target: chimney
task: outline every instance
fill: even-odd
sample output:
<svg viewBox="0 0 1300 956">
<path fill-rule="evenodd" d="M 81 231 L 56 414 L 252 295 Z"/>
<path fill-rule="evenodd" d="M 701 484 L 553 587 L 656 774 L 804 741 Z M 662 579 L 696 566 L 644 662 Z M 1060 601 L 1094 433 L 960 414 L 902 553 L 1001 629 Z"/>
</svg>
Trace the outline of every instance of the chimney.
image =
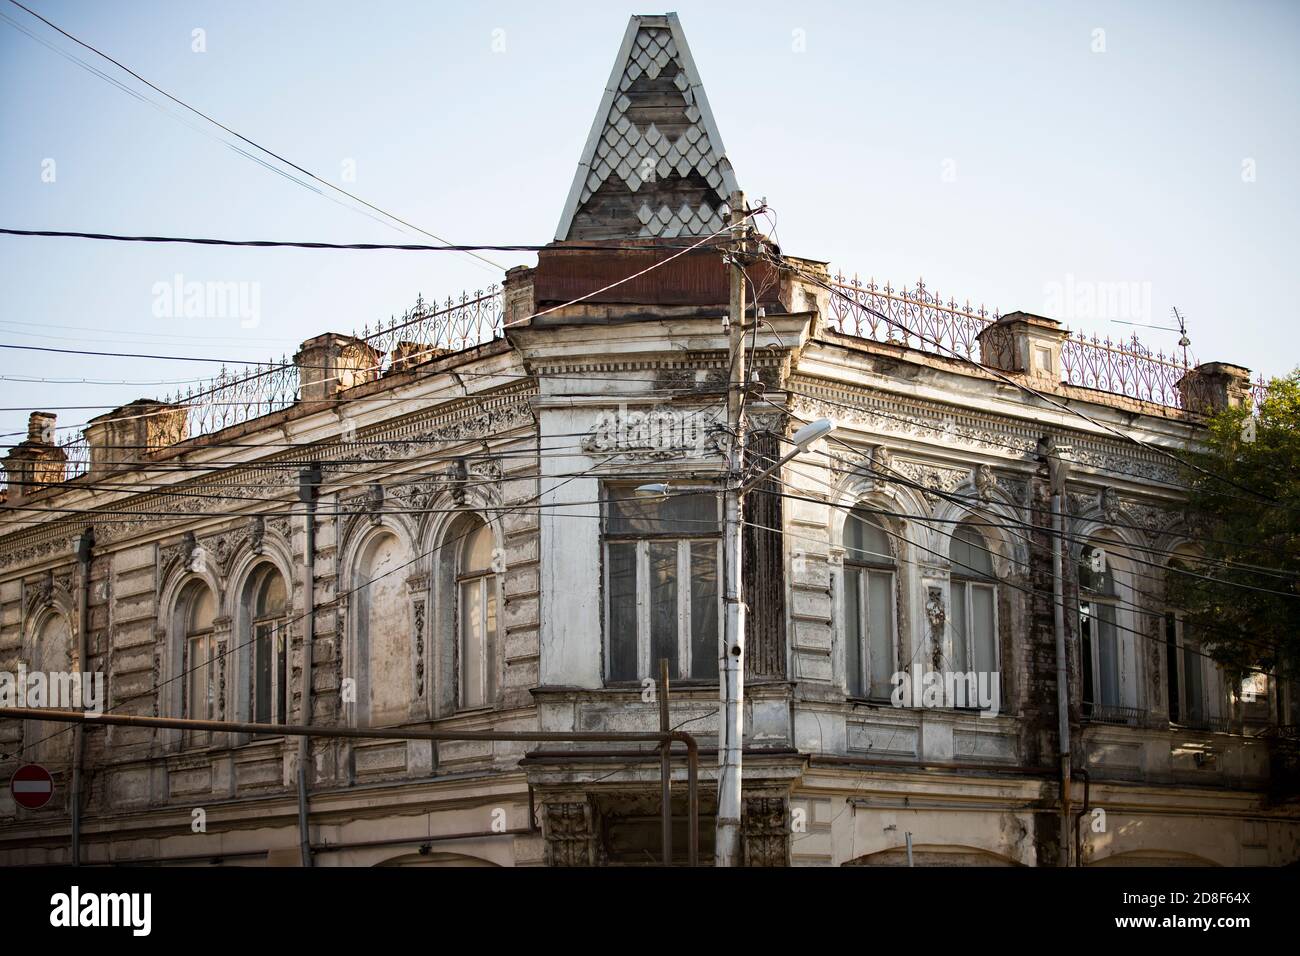
<svg viewBox="0 0 1300 956">
<path fill-rule="evenodd" d="M 341 391 L 378 379 L 382 363 L 382 355 L 362 339 L 337 333 L 326 333 L 304 341 L 293 359 L 299 370 L 300 399 L 303 403 L 330 401 Z"/>
<path fill-rule="evenodd" d="M 399 341 L 390 354 L 390 361 L 388 373 L 396 373 L 422 365 L 449 353 L 450 349 L 431 346 L 416 342 L 404 341 Z"/>
<path fill-rule="evenodd" d="M 1250 369 L 1227 363 L 1211 362 L 1201 364 L 1184 375 L 1177 383 L 1183 410 L 1202 415 L 1212 415 L 1223 410 L 1250 405 Z"/>
<path fill-rule="evenodd" d="M 507 270 L 503 284 L 503 325 L 507 327 L 521 322 L 531 317 L 536 310 L 533 279 L 534 268 L 524 266 L 516 266 Z"/>
<path fill-rule="evenodd" d="M 150 399 L 140 399 L 90 420 L 84 432 L 90 452 L 90 473 L 92 477 L 130 469 L 147 458 L 150 453 L 185 440 L 188 436 L 187 408 L 183 405 L 165 403 Z"/>
<path fill-rule="evenodd" d="M 57 416 L 52 413 L 38 411 L 30 413 L 27 439 L 13 447 L 3 461 L 8 477 L 7 501 L 14 503 L 32 495 L 45 485 L 63 482 L 66 476 L 66 452 L 57 444 L 55 428 Z"/>
<path fill-rule="evenodd" d="M 1020 311 L 1016 311 L 1005 315 L 977 335 L 981 351 L 981 365 L 1006 372 L 1023 374 L 1043 385 L 1058 386 L 1062 380 L 1061 349 L 1068 332 L 1058 321 Z"/>
</svg>

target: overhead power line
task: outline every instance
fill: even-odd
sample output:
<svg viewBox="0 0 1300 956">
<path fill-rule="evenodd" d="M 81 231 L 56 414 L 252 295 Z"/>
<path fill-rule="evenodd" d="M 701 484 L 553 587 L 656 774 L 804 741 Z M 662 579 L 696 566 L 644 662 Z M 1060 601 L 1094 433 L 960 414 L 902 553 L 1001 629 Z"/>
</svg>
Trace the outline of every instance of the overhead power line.
<svg viewBox="0 0 1300 956">
<path fill-rule="evenodd" d="M 133 243 L 171 243 L 233 247 L 318 249 L 327 250 L 377 250 L 441 252 L 507 251 L 536 252 L 548 249 L 549 245 L 525 244 L 457 244 L 445 243 L 441 245 L 378 243 L 338 243 L 298 240 L 238 240 L 198 237 L 131 235 L 53 230 L 34 230 L 10 228 L 0 228 L 0 234 L 22 237 L 70 238 Z M 578 251 L 616 251 L 620 249 L 648 248 L 645 244 L 627 243 L 608 243 L 604 244 L 566 244 L 563 248 L 565 252 Z M 678 249 L 695 247 L 681 244 L 665 245 L 656 243 L 655 249 Z"/>
<path fill-rule="evenodd" d="M 151 89 L 253 148 L 271 157 L 323 186 L 352 200 L 406 228 L 413 230 L 446 245 L 451 245 L 441 237 L 377 206 L 315 174 L 281 155 L 245 136 L 148 80 L 118 60 L 87 42 L 80 39 L 17 0 L 8 0 L 12 4 L 45 24 L 73 42 L 111 63 Z M 489 266 L 504 271 L 505 267 L 473 251 L 467 251 L 466 254 Z"/>
</svg>

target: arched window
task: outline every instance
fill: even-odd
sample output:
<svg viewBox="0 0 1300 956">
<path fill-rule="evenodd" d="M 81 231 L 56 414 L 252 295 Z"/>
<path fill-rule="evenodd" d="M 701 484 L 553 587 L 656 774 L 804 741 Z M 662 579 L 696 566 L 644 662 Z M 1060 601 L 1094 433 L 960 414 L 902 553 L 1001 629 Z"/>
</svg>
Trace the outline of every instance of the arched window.
<svg viewBox="0 0 1300 956">
<path fill-rule="evenodd" d="M 56 696 L 57 674 L 83 668 L 73 658 L 72 637 L 69 619 L 58 610 L 50 610 L 40 622 L 34 636 L 34 643 L 30 657 L 29 672 L 44 672 L 46 676 L 44 695 L 40 705 L 57 707 L 80 706 L 80 701 L 71 705 L 60 696 Z M 71 758 L 72 726 L 48 721 L 29 723 L 27 758 L 34 762 L 58 766 L 64 764 Z"/>
<path fill-rule="evenodd" d="M 888 700 L 893 688 L 892 676 L 899 669 L 895 615 L 895 558 L 889 535 L 880 523 L 865 510 L 855 508 L 847 518 L 844 534 L 845 552 L 844 567 L 845 594 L 846 664 L 849 696 Z"/>
<path fill-rule="evenodd" d="M 972 522 L 962 522 L 952 536 L 950 547 L 950 622 L 952 635 L 950 669 L 959 673 L 993 674 L 999 670 L 999 657 L 996 623 L 996 584 L 991 551 L 984 536 Z"/>
<path fill-rule="evenodd" d="M 288 690 L 287 591 L 284 577 L 276 567 L 265 563 L 251 576 L 245 591 L 245 613 L 249 634 L 243 639 L 251 649 L 251 665 L 247 688 L 251 720 L 261 723 L 287 723 Z"/>
<path fill-rule="evenodd" d="M 356 690 L 362 726 L 386 726 L 410 720 L 413 701 L 414 642 L 412 635 L 411 602 L 404 569 L 409 562 L 406 550 L 394 533 L 386 532 L 373 537 L 361 555 L 356 582 L 357 608 L 357 649 L 361 666 Z"/>
<path fill-rule="evenodd" d="M 496 578 L 493 568 L 494 543 L 491 528 L 480 519 L 474 517 L 461 544 L 456 572 L 458 679 L 460 708 L 474 708 L 492 705 L 496 695 L 495 667 L 498 623 Z"/>
<path fill-rule="evenodd" d="M 185 585 L 178 603 L 178 618 L 183 629 L 182 672 L 185 676 L 183 710 L 184 716 L 189 719 L 214 720 L 218 718 L 216 645 L 214 634 L 214 619 L 216 615 L 216 601 L 212 590 L 204 583 L 197 580 Z M 191 746 L 206 746 L 212 738 L 209 731 L 190 731 L 186 739 Z"/>
<path fill-rule="evenodd" d="M 1084 546 L 1078 566 L 1079 618 L 1082 654 L 1083 708 L 1085 716 L 1114 720 L 1121 716 L 1120 657 L 1117 621 L 1120 600 L 1113 569 L 1105 545 L 1095 542 Z"/>
</svg>

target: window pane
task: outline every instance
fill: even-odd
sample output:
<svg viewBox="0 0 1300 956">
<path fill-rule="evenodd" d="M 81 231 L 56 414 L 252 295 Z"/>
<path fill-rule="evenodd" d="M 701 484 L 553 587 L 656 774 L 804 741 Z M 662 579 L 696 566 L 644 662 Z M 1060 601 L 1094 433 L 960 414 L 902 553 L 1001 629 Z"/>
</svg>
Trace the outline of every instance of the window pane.
<svg viewBox="0 0 1300 956">
<path fill-rule="evenodd" d="M 993 587 L 981 585 L 971 585 L 971 605 L 972 620 L 970 624 L 974 671 L 983 674 L 991 674 L 997 671 L 995 620 L 995 593 Z"/>
<path fill-rule="evenodd" d="M 485 704 L 492 704 L 496 697 L 496 651 L 498 638 L 497 603 L 497 590 L 495 578 L 487 577 L 479 579 L 483 590 L 485 611 L 485 641 L 482 665 L 484 669 Z"/>
<path fill-rule="evenodd" d="M 968 640 L 966 614 L 967 585 L 963 582 L 953 581 L 951 585 L 950 611 L 949 616 L 951 628 L 952 655 L 948 667 L 955 672 L 965 672 L 969 669 L 967 653 Z"/>
<path fill-rule="evenodd" d="M 1165 618 L 1167 688 L 1169 708 L 1169 717 L 1172 722 L 1181 722 L 1181 698 L 1178 673 L 1177 627 L 1175 614 L 1167 611 Z"/>
<path fill-rule="evenodd" d="M 971 576 L 994 577 L 990 551 L 983 535 L 973 526 L 967 523 L 962 523 L 953 534 L 950 549 L 950 558 L 953 576 Z"/>
<path fill-rule="evenodd" d="M 1111 707 L 1120 705 L 1118 646 L 1115 623 L 1115 606 L 1106 604 L 1095 605 L 1097 629 L 1096 641 L 1100 672 L 1100 704 Z"/>
<path fill-rule="evenodd" d="M 493 540 L 490 528 L 487 524 L 480 522 L 477 529 L 467 535 L 462 548 L 459 574 L 463 575 L 491 570 L 492 564 Z"/>
<path fill-rule="evenodd" d="M 277 697 L 276 709 L 273 719 L 280 722 L 287 722 L 288 717 L 287 706 L 288 671 L 287 666 L 287 643 L 286 626 L 283 622 L 274 626 L 273 639 L 275 646 L 274 661 L 273 665 L 277 690 Z"/>
<path fill-rule="evenodd" d="M 719 612 L 718 577 L 718 544 L 713 541 L 699 541 L 691 543 L 691 658 L 690 677 L 701 679 L 718 679 L 720 651 L 718 628 Z"/>
<path fill-rule="evenodd" d="M 477 707 L 483 704 L 482 684 L 482 659 L 484 636 L 484 617 L 481 599 L 482 590 L 480 580 L 475 579 L 461 583 L 460 588 L 461 630 L 461 702 L 463 707 Z"/>
<path fill-rule="evenodd" d="M 1093 607 L 1090 603 L 1081 601 L 1079 608 L 1080 613 L 1079 618 L 1082 664 L 1082 699 L 1084 712 L 1090 714 L 1097 701 L 1094 684 L 1094 655 L 1093 651 L 1094 623 L 1091 615 Z"/>
<path fill-rule="evenodd" d="M 719 529 L 718 497 L 713 494 L 673 494 L 660 498 L 637 498 L 632 489 L 618 487 L 609 489 L 607 533 L 616 535 L 625 534 L 670 534 L 699 535 L 716 533 Z"/>
<path fill-rule="evenodd" d="M 862 561 L 869 563 L 893 563 L 893 549 L 890 542 L 890 537 L 876 519 L 865 511 L 854 509 L 847 518 L 844 535 L 848 560 Z"/>
<path fill-rule="evenodd" d="M 254 646 L 254 721 L 259 722 L 269 722 L 271 718 L 270 708 L 272 681 L 272 642 L 271 625 L 263 623 L 256 626 Z"/>
<path fill-rule="evenodd" d="M 189 695 L 190 717 L 194 719 L 211 719 L 213 713 L 209 675 L 211 666 L 210 657 L 209 639 L 207 635 L 194 638 L 190 642 L 190 655 L 187 664 L 190 669 L 190 682 Z"/>
<path fill-rule="evenodd" d="M 659 660 L 667 657 L 671 675 L 678 675 L 678 614 L 677 561 L 678 543 L 674 542 L 654 542 L 649 545 L 649 562 L 651 613 L 650 676 L 659 675 Z"/>
<path fill-rule="evenodd" d="M 1199 649 L 1194 642 L 1189 642 L 1184 632 L 1184 671 L 1187 720 L 1193 723 L 1201 721 L 1205 718 L 1204 710 L 1203 671 L 1202 667 L 1204 660 L 1199 653 Z"/>
<path fill-rule="evenodd" d="M 1110 563 L 1110 556 L 1102 545 L 1090 545 L 1084 547 L 1077 570 L 1080 589 L 1093 595 L 1110 596 L 1117 596 L 1113 572 Z"/>
<path fill-rule="evenodd" d="M 864 633 L 861 609 L 861 576 L 863 572 L 848 567 L 845 571 L 845 639 L 847 680 L 848 692 L 850 696 L 860 697 L 865 695 L 865 689 L 863 685 L 863 641 Z"/>
<path fill-rule="evenodd" d="M 891 678 L 895 670 L 893 643 L 893 609 L 892 574 L 868 572 L 868 623 L 870 634 L 870 646 L 871 684 L 869 696 L 882 699 L 889 698 L 893 688 Z"/>
<path fill-rule="evenodd" d="M 610 543 L 608 547 L 610 680 L 634 680 L 637 676 L 636 545 L 631 543 Z"/>
<path fill-rule="evenodd" d="M 215 599 L 211 590 L 206 586 L 199 584 L 189 585 L 190 602 L 188 628 L 190 632 L 212 629 L 215 614 Z"/>
<path fill-rule="evenodd" d="M 257 617 L 276 616 L 283 615 L 286 605 L 286 591 L 284 579 L 276 570 L 272 569 L 267 572 L 259 591 L 256 612 Z"/>
</svg>

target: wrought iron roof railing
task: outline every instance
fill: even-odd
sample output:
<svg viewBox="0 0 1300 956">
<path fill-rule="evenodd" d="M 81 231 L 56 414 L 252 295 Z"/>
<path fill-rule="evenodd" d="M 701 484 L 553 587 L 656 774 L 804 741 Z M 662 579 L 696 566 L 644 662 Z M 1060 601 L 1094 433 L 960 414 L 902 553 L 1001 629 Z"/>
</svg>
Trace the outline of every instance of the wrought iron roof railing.
<svg viewBox="0 0 1300 956">
<path fill-rule="evenodd" d="M 914 287 L 882 285 L 836 274 L 830 284 L 841 294 L 830 297 L 829 325 L 842 334 L 901 345 L 924 352 L 980 361 L 979 333 L 998 319 L 998 311 L 944 299 L 919 279 Z M 1175 408 L 1182 407 L 1177 381 L 1197 364 L 1190 355 L 1174 356 L 1148 350 L 1137 338 L 1114 340 L 1071 332 L 1062 346 L 1064 382 Z M 454 353 L 503 336 L 503 295 L 498 286 L 436 303 L 419 298 L 402 316 L 352 334 L 372 346 L 379 355 L 378 374 L 388 370 L 398 346 L 408 345 Z M 299 399 L 299 370 L 286 355 L 279 360 L 233 369 L 223 367 L 216 377 L 182 393 L 165 396 L 161 401 L 186 407 L 188 437 L 201 436 L 287 408 Z M 89 449 L 83 431 L 61 442 L 67 456 L 67 478 L 76 478 L 89 470 Z M 1250 388 L 1257 405 L 1268 385 L 1261 374 Z"/>
<path fill-rule="evenodd" d="M 500 287 L 494 286 L 442 302 L 427 302 L 421 297 L 402 316 L 352 334 L 375 349 L 380 359 L 375 371 L 380 375 L 391 367 L 392 354 L 399 343 L 410 343 L 426 349 L 454 352 L 480 345 L 502 336 L 502 297 Z M 217 376 L 183 392 L 162 397 L 161 402 L 185 407 L 188 438 L 206 435 L 292 406 L 299 396 L 299 370 L 290 357 L 282 356 L 280 360 L 232 369 L 223 365 Z M 89 450 L 84 431 L 60 443 L 67 455 L 66 475 L 69 480 L 86 473 L 89 468 Z"/>
<path fill-rule="evenodd" d="M 996 311 L 944 299 L 919 280 L 914 287 L 882 286 L 837 274 L 830 284 L 842 294 L 830 297 L 830 324 L 840 333 L 899 345 L 926 352 L 980 361 L 979 333 L 999 318 Z M 1190 354 L 1175 356 L 1149 350 L 1134 335 L 1128 340 L 1115 340 L 1071 332 L 1062 345 L 1062 369 L 1066 383 L 1180 409 L 1182 400 L 1176 383 L 1198 363 Z M 1257 405 L 1268 385 L 1261 374 L 1250 388 Z"/>
</svg>

